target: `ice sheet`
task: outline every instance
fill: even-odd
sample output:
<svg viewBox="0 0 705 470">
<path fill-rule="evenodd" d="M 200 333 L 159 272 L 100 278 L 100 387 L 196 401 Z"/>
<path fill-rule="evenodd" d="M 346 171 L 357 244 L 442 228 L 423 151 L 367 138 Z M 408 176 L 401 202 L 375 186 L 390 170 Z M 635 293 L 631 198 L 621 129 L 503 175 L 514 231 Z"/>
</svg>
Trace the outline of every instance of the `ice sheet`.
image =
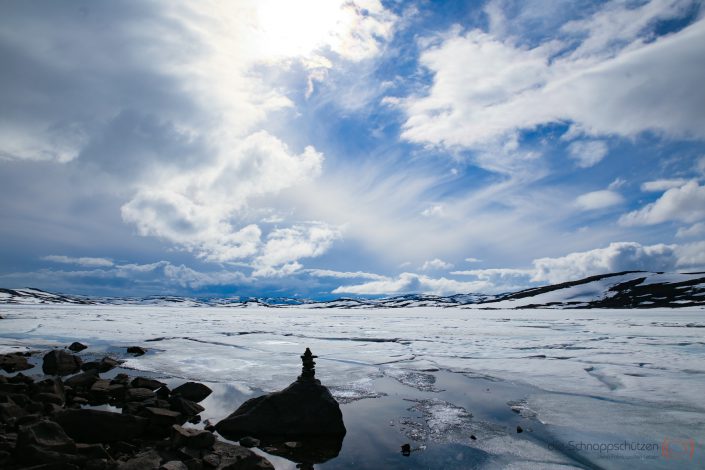
<svg viewBox="0 0 705 470">
<path fill-rule="evenodd" d="M 299 354 L 309 346 L 317 356 L 317 375 L 344 402 L 385 396 L 374 388 L 374 379 L 385 376 L 409 388 L 438 395 L 438 400 L 447 400 L 430 371 L 442 370 L 524 384 L 538 391 L 520 405 L 532 413 L 520 416 L 543 423 L 561 439 L 570 436 L 604 439 L 632 435 L 657 441 L 668 435 L 705 442 L 705 409 L 701 401 L 705 383 L 705 332 L 702 309 L 606 310 L 499 310 L 422 308 L 365 310 L 311 309 L 254 309 L 118 306 L 23 306 L 4 306 L 0 323 L 0 351 L 66 345 L 76 340 L 95 348 L 117 351 L 134 344 L 148 348 L 148 354 L 137 358 L 125 355 L 127 367 L 192 380 L 229 384 L 245 391 L 281 389 L 295 379 L 300 370 Z M 618 460 L 599 462 L 606 468 L 622 468 Z M 457 419 L 459 415 L 450 413 L 436 415 Z"/>
</svg>

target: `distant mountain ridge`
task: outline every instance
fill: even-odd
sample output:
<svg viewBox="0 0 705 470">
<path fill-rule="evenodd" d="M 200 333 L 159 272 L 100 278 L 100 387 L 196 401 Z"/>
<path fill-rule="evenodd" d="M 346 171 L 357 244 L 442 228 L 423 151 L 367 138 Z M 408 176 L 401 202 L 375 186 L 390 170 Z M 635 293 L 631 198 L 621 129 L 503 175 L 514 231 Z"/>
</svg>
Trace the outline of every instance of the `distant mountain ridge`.
<svg viewBox="0 0 705 470">
<path fill-rule="evenodd" d="M 516 292 L 496 295 L 474 294 L 458 294 L 447 296 L 411 294 L 379 299 L 351 298 L 341 298 L 329 301 L 318 301 L 280 297 L 265 297 L 197 298 L 166 295 L 142 297 L 93 297 L 52 293 L 33 288 L 11 289 L 0 288 L 0 304 L 37 305 L 42 304 L 103 305 L 134 305 L 249 308 L 260 307 L 292 308 L 301 307 L 319 309 L 333 308 L 346 309 L 421 307 L 505 309 L 545 308 L 672 308 L 691 306 L 705 306 L 705 273 L 663 273 L 640 271 L 627 271 L 616 273 L 597 275 L 578 280 L 522 290 Z"/>
</svg>

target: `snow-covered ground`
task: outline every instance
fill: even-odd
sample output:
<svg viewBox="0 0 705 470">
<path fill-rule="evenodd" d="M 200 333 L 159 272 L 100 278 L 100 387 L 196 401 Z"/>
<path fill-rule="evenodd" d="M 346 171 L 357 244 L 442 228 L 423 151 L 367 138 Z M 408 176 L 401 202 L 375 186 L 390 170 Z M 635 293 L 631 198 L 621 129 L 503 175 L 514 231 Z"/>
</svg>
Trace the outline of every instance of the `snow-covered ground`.
<svg viewBox="0 0 705 470">
<path fill-rule="evenodd" d="M 0 308 L 0 351 L 64 346 L 77 339 L 96 349 L 118 352 L 123 346 L 140 345 L 150 349 L 146 356 L 126 358 L 126 367 L 163 376 L 222 384 L 245 395 L 281 389 L 295 379 L 300 369 L 299 355 L 308 346 L 317 356 L 317 377 L 331 389 L 347 410 L 361 412 L 393 397 L 406 402 L 390 425 L 420 446 L 445 439 L 446 451 L 457 451 L 456 446 L 479 449 L 483 456 L 475 465 L 484 468 L 629 468 L 703 468 L 705 436 L 705 313 L 702 309 L 606 310 L 486 310 L 425 308 L 358 310 L 183 308 L 126 306 L 18 306 Z M 527 432 L 509 432 L 502 409 L 513 415 Z M 596 450 L 594 444 L 625 443 L 632 447 Z M 695 446 L 693 460 L 675 447 L 689 445 L 691 438 Z M 659 451 L 640 449 L 640 443 L 659 444 Z M 669 443 L 670 459 L 660 455 L 665 439 Z M 471 441 L 470 434 L 488 437 Z"/>
</svg>

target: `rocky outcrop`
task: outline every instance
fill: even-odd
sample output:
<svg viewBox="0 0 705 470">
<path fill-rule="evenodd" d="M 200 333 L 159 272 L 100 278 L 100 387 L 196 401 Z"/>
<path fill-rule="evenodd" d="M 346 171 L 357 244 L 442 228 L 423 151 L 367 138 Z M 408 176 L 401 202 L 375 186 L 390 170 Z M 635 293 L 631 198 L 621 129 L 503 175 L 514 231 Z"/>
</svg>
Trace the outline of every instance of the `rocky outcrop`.
<svg viewBox="0 0 705 470">
<path fill-rule="evenodd" d="M 304 364 L 301 376 L 294 382 L 283 390 L 251 399 L 242 404 L 236 411 L 216 425 L 217 432 L 230 439 L 238 439 L 245 436 L 251 436 L 259 438 L 290 438 L 336 436 L 344 436 L 346 432 L 339 405 L 328 389 L 314 377 L 315 372 L 313 358 L 315 358 L 307 347 L 306 353 L 301 357 Z"/>
<path fill-rule="evenodd" d="M 186 420 L 199 421 L 203 407 L 183 395 L 201 399 L 212 392 L 204 385 L 192 382 L 180 389 L 184 393 L 174 394 L 161 382 L 145 377 L 132 378 L 122 373 L 110 378 L 102 378 L 97 367 L 68 378 L 65 382 L 58 376 L 35 378 L 18 373 L 10 377 L 0 375 L 0 468 L 11 470 L 30 468 L 38 470 L 62 469 L 73 470 L 159 469 L 172 470 L 193 469 L 273 469 L 272 465 L 264 458 L 244 447 L 221 443 L 211 431 L 193 429 L 181 426 Z M 123 409 L 121 413 L 81 407 L 88 404 L 95 405 L 109 404 Z M 52 351 L 50 357 L 56 358 L 57 372 L 67 356 L 73 356 L 63 351 Z"/>
<path fill-rule="evenodd" d="M 308 347 L 301 357 L 303 364 L 302 372 L 296 381 L 283 390 L 251 399 L 242 404 L 235 412 L 215 425 L 217 432 L 231 441 L 246 437 L 253 437 L 262 441 L 261 447 L 274 454 L 283 456 L 293 461 L 307 464 L 320 463 L 337 456 L 340 451 L 346 431 L 339 405 L 329 391 L 319 380 L 315 379 L 314 357 Z"/>
<path fill-rule="evenodd" d="M 321 436 L 344 436 L 346 432 L 339 406 L 326 387 L 315 381 L 296 381 L 283 390 L 248 400 L 232 414 L 215 425 L 217 432 L 229 439 L 238 439 L 245 436 L 263 437 L 268 438 L 274 437 L 291 438 Z"/>
</svg>

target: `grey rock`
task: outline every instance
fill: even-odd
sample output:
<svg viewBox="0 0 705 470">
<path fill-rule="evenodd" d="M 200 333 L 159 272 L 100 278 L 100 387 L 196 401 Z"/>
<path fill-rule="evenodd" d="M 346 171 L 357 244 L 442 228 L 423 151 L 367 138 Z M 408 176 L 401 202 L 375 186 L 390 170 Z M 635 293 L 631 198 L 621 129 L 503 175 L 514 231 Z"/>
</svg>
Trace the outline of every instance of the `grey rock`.
<svg viewBox="0 0 705 470">
<path fill-rule="evenodd" d="M 89 444 L 83 443 L 76 443 L 76 452 L 79 454 L 84 455 L 92 459 L 102 459 L 111 460 L 110 456 L 102 444 L 98 443 L 93 443 Z"/>
<path fill-rule="evenodd" d="M 214 452 L 220 460 L 217 469 L 220 470 L 273 470 L 274 466 L 265 458 L 244 447 L 217 441 L 214 446 Z"/>
<path fill-rule="evenodd" d="M 173 410 L 181 412 L 184 416 L 191 417 L 197 415 L 205 410 L 202 406 L 190 400 L 185 399 L 180 397 L 174 397 L 169 400 L 170 405 Z"/>
<path fill-rule="evenodd" d="M 167 462 L 160 467 L 159 466 L 159 470 L 189 470 L 186 464 L 183 462 L 177 460 L 173 460 L 168 462 Z"/>
<path fill-rule="evenodd" d="M 18 451 L 22 452 L 26 450 L 31 446 L 37 446 L 51 451 L 62 452 L 75 453 L 76 447 L 75 441 L 71 439 L 60 425 L 52 421 L 41 420 L 35 423 L 22 426 L 19 426 L 18 432 L 17 445 Z"/>
<path fill-rule="evenodd" d="M 26 358 L 20 354 L 16 353 L 11 353 L 9 354 L 4 354 L 0 355 L 0 368 L 7 372 L 14 372 L 29 369 L 35 367 L 31 364 L 29 364 Z"/>
<path fill-rule="evenodd" d="M 81 368 L 84 371 L 92 370 L 96 370 L 101 373 L 107 372 L 120 365 L 121 362 L 108 356 L 107 356 L 98 361 L 94 361 L 88 362 L 83 364 Z"/>
<path fill-rule="evenodd" d="M 257 447 L 260 445 L 260 440 L 257 439 L 249 436 L 245 436 L 239 440 L 240 445 L 241 445 L 248 448 Z"/>
<path fill-rule="evenodd" d="M 130 382 L 131 387 L 136 388 L 146 388 L 151 390 L 155 390 L 165 385 L 165 384 L 157 380 L 143 377 L 137 377 Z"/>
<path fill-rule="evenodd" d="M 84 388 L 88 389 L 92 386 L 95 381 L 99 379 L 98 370 L 97 368 L 95 369 L 90 369 L 85 372 L 80 373 L 72 376 L 68 378 L 64 381 L 64 384 L 75 388 Z"/>
<path fill-rule="evenodd" d="M 161 459 L 159 453 L 155 450 L 147 450 L 149 451 L 141 452 L 131 459 L 118 465 L 118 470 L 155 470 L 159 468 Z"/>
<path fill-rule="evenodd" d="M 0 423 L 5 423 L 10 420 L 14 420 L 23 417 L 27 415 L 27 412 L 22 408 L 10 400 L 10 401 L 4 403 L 0 403 Z"/>
<path fill-rule="evenodd" d="M 172 447 L 177 448 L 182 447 L 186 447 L 194 449 L 207 449 L 212 448 L 216 440 L 215 435 L 207 431 L 200 430 L 189 428 L 185 428 L 179 425 L 172 425 L 171 439 Z"/>
<path fill-rule="evenodd" d="M 129 388 L 126 393 L 126 399 L 130 401 L 143 401 L 155 397 L 155 393 L 151 390 L 147 388 Z"/>
</svg>

